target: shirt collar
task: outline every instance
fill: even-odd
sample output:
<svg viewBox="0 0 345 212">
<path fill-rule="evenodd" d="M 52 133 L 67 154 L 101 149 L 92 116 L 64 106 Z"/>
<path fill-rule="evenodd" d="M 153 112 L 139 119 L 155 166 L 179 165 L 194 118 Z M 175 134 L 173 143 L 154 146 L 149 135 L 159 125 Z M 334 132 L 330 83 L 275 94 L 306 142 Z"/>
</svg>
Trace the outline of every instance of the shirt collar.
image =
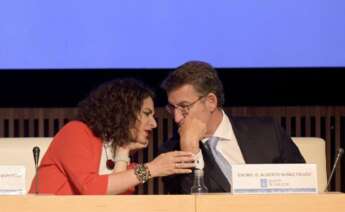
<svg viewBox="0 0 345 212">
<path fill-rule="evenodd" d="M 231 140 L 235 137 L 230 120 L 226 113 L 222 110 L 221 109 L 222 113 L 222 121 L 221 121 L 213 135 L 214 137 L 218 137 L 221 141 L 222 140 L 226 141 Z M 209 138 L 206 138 L 202 140 L 202 142 L 206 142 Z"/>
</svg>

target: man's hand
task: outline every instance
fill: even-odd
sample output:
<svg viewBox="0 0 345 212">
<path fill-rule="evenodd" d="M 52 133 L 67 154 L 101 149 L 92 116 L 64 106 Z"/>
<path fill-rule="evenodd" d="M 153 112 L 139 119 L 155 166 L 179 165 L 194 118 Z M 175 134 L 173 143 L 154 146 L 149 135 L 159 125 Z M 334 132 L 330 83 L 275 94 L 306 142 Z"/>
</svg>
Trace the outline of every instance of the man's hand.
<svg viewBox="0 0 345 212">
<path fill-rule="evenodd" d="M 179 128 L 180 142 L 182 152 L 183 151 L 190 152 L 196 154 L 199 152 L 199 141 L 204 138 L 207 130 L 207 128 L 206 124 L 197 118 L 188 116 L 186 116 L 182 124 Z"/>
</svg>

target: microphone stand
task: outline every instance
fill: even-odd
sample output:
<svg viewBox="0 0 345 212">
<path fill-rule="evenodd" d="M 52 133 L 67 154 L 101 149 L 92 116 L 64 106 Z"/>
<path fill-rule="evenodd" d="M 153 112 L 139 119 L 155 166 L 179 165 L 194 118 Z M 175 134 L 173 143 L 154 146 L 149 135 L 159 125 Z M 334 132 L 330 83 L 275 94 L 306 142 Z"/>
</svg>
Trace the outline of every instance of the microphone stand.
<svg viewBox="0 0 345 212">
<path fill-rule="evenodd" d="M 39 182 L 38 169 L 38 167 L 35 163 L 35 170 L 36 174 L 35 183 L 35 194 L 39 194 L 38 186 Z"/>
<path fill-rule="evenodd" d="M 327 183 L 326 185 L 326 189 L 325 187 L 324 192 L 327 192 L 328 190 L 329 185 L 330 187 L 330 183 L 331 181 L 336 168 L 339 160 L 342 156 L 344 152 L 344 149 L 343 148 L 339 148 L 338 151 L 333 167 Z"/>
</svg>

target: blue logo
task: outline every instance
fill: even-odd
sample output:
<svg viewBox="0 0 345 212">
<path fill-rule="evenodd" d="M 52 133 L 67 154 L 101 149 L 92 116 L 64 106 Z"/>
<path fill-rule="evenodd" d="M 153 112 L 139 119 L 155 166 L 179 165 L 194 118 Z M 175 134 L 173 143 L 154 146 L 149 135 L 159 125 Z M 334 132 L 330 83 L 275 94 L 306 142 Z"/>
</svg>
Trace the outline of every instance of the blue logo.
<svg viewBox="0 0 345 212">
<path fill-rule="evenodd" d="M 267 179 L 263 178 L 265 179 L 260 179 L 260 184 L 261 188 L 267 188 L 268 184 Z"/>
</svg>

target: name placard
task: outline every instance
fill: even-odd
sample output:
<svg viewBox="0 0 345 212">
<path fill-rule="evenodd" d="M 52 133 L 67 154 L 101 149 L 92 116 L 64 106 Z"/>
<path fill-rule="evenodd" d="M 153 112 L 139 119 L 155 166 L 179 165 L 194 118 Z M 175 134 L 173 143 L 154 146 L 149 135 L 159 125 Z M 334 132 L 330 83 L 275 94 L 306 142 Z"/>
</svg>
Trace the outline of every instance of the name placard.
<svg viewBox="0 0 345 212">
<path fill-rule="evenodd" d="M 25 167 L 23 166 L 2 166 L 1 164 L 0 169 L 0 195 L 23 195 L 26 193 L 25 184 Z"/>
<path fill-rule="evenodd" d="M 232 194 L 261 194 L 284 193 L 318 193 L 316 164 L 248 164 L 242 165 L 232 165 Z"/>
</svg>

